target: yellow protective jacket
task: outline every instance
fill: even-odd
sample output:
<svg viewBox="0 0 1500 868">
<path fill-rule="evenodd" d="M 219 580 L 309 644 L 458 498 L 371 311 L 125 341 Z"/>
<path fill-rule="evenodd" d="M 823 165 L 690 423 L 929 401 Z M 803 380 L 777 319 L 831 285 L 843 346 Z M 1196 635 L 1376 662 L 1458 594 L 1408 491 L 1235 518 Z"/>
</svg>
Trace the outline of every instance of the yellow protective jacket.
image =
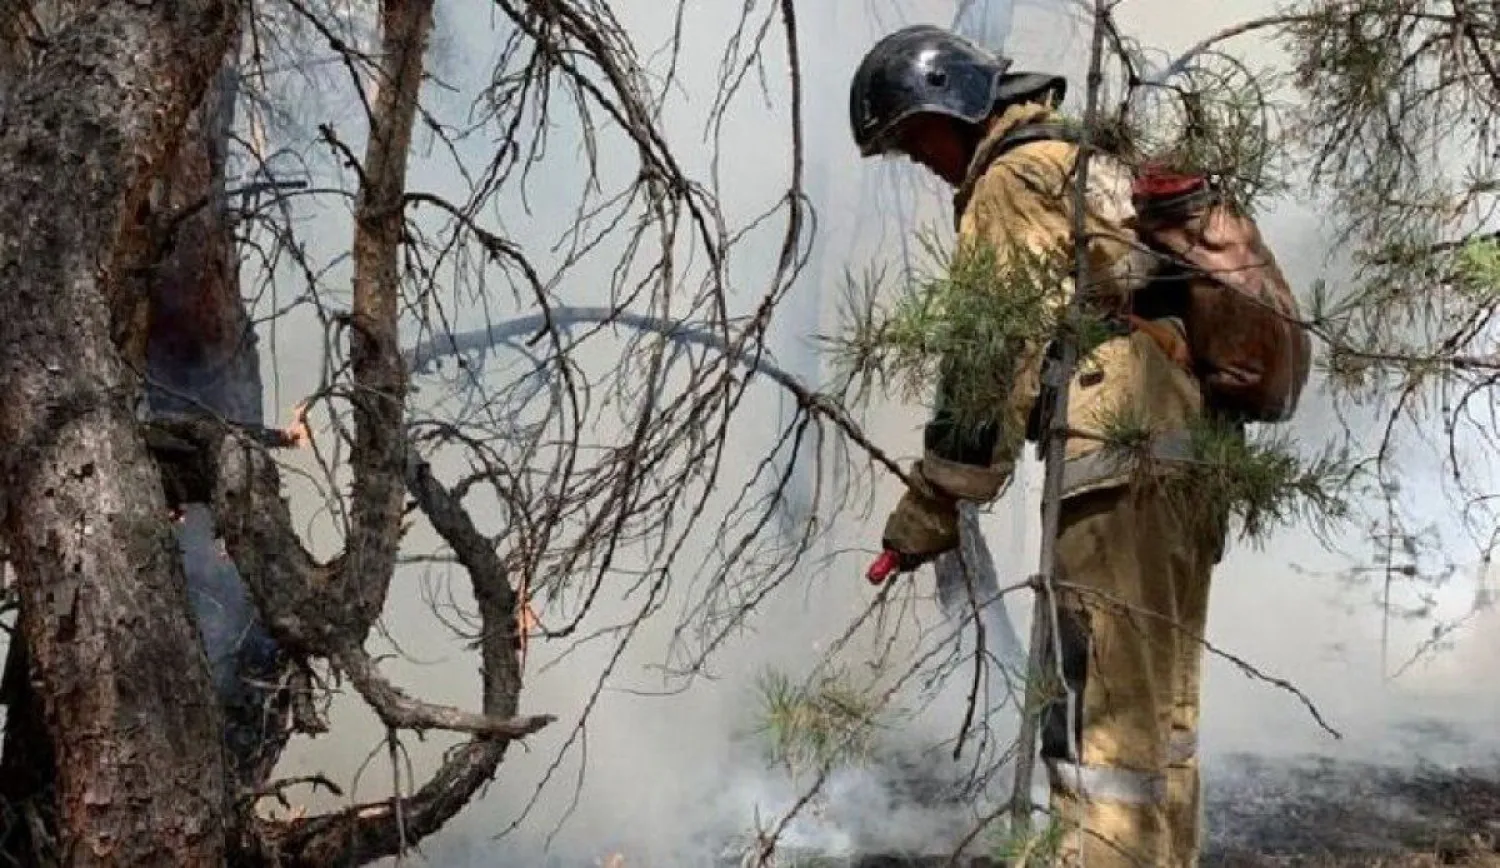
<svg viewBox="0 0 1500 868">
<path fill-rule="evenodd" d="M 1126 483 L 1142 466 L 1125 450 L 1105 448 L 1109 436 L 1127 419 L 1132 430 L 1149 428 L 1154 456 L 1165 460 L 1190 458 L 1187 430 L 1203 413 L 1203 392 L 1187 361 L 1180 320 L 1157 320 L 1105 340 L 1080 361 L 1070 385 L 1063 487 L 1065 498 Z M 1018 145 L 990 161 L 987 155 L 1001 138 L 1023 124 L 1059 120 L 1050 106 L 1027 103 L 1009 107 L 990 127 L 957 197 L 959 244 L 990 244 L 1003 275 L 1008 264 L 1028 259 L 1020 251 L 1059 257 L 1066 275 L 1074 256 L 1072 222 L 1076 144 L 1051 139 Z M 1005 488 L 1025 439 L 1028 418 L 1039 397 L 1046 346 L 1027 345 L 1015 360 L 1014 370 L 995 372 L 1007 385 L 1010 400 L 995 410 L 998 432 L 987 465 L 945 456 L 928 447 L 913 469 L 913 484 L 886 524 L 886 546 L 909 555 L 933 556 L 957 545 L 956 500 L 989 502 Z M 1134 237 L 1130 172 L 1120 161 L 1095 151 L 1088 164 L 1086 229 L 1089 239 L 1089 298 L 1127 310 L 1130 296 L 1149 282 L 1156 261 Z M 1073 294 L 1073 279 L 1064 275 L 1047 301 L 1060 311 Z"/>
</svg>

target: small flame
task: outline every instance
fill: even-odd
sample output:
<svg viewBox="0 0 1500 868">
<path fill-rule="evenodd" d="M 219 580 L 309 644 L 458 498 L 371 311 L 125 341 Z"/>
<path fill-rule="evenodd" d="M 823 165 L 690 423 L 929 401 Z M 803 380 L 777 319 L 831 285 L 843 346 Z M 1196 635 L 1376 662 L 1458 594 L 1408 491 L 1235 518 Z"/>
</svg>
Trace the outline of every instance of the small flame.
<svg viewBox="0 0 1500 868">
<path fill-rule="evenodd" d="M 528 635 L 540 626 L 540 621 L 532 605 L 528 602 L 523 602 L 520 618 L 520 628 L 523 633 Z"/>
<path fill-rule="evenodd" d="M 307 421 L 307 401 L 302 401 L 295 406 L 292 412 L 292 423 L 282 431 L 291 447 L 300 448 L 310 445 L 312 438 L 311 430 Z"/>
<path fill-rule="evenodd" d="M 168 510 L 169 519 L 175 524 L 179 524 L 185 521 L 185 513 L 181 508 L 173 507 Z"/>
<path fill-rule="evenodd" d="M 531 633 L 540 627 L 540 619 L 530 601 L 529 585 L 523 583 L 518 595 L 517 634 L 518 649 L 520 666 L 524 669 Z"/>
</svg>

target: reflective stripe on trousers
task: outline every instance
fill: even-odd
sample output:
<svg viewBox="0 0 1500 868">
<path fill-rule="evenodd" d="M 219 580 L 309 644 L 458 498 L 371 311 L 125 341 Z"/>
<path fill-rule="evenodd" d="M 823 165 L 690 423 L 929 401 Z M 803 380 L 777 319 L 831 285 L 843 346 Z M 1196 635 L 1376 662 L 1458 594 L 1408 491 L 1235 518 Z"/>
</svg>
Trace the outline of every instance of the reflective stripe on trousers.
<svg viewBox="0 0 1500 868">
<path fill-rule="evenodd" d="M 1198 746 L 1197 734 L 1193 731 L 1181 730 L 1174 730 L 1171 734 L 1168 749 L 1168 763 L 1175 765 L 1185 764 L 1196 759 Z"/>
<path fill-rule="evenodd" d="M 1046 762 L 1051 788 L 1080 801 L 1105 801 L 1142 805 L 1161 805 L 1167 802 L 1166 775 L 1118 767 L 1098 765 L 1085 765 L 1047 758 Z"/>
<path fill-rule="evenodd" d="M 1062 472 L 1062 488 L 1064 497 L 1107 481 L 1129 476 L 1132 471 L 1132 463 L 1138 459 L 1131 449 L 1106 447 L 1093 452 L 1066 460 Z M 1164 461 L 1186 461 L 1194 458 L 1192 432 L 1183 428 L 1158 433 L 1152 436 L 1150 452 L 1152 458 Z"/>
</svg>

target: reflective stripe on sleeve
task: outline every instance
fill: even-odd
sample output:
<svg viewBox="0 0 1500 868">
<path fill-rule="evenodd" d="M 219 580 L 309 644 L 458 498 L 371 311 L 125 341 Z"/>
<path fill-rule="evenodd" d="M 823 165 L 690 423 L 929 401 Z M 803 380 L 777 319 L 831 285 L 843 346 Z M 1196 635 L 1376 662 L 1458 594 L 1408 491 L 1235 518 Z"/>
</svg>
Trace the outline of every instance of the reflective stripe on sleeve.
<svg viewBox="0 0 1500 868">
<path fill-rule="evenodd" d="M 1063 496 L 1068 496 L 1104 483 L 1129 478 L 1135 457 L 1130 450 L 1106 447 L 1065 461 L 1062 472 L 1062 484 Z M 1187 461 L 1193 458 L 1192 432 L 1180 429 L 1160 433 L 1152 437 L 1151 454 L 1154 459 L 1165 461 Z"/>
<path fill-rule="evenodd" d="M 1131 804 L 1166 804 L 1167 786 L 1165 776 L 1161 774 L 1109 766 L 1083 765 L 1057 760 L 1046 760 L 1049 777 L 1052 788 L 1082 801 L 1107 801 Z"/>
</svg>

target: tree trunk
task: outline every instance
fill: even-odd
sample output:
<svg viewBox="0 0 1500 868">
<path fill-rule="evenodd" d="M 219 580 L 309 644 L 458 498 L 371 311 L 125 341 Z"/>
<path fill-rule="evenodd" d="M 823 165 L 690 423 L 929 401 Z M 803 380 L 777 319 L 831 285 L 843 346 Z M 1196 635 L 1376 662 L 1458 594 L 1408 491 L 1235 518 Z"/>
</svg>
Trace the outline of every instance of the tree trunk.
<svg viewBox="0 0 1500 868">
<path fill-rule="evenodd" d="M 18 638 L 26 632 L 26 626 L 18 621 L 6 648 L 6 659 L 0 679 L 0 704 L 5 706 L 4 738 L 0 742 L 0 858 L 26 867 L 55 864 L 56 817 L 54 788 L 55 758 L 44 720 L 41 698 L 35 686 L 25 643 Z M 21 1 L 0 6 L 0 125 L 3 121 L 12 95 L 24 79 L 33 57 L 36 41 L 55 26 L 60 9 L 58 3 Z"/>
<path fill-rule="evenodd" d="M 186 0 L 173 4 L 87 3 L 56 33 L 38 67 L 7 96 L 6 125 L 0 137 L 0 435 L 6 445 L 4 530 L 18 582 L 33 683 L 40 689 L 43 721 L 56 751 L 62 861 L 71 865 L 218 865 L 224 858 L 224 784 L 221 721 L 191 622 L 181 567 L 174 550 L 161 483 L 136 425 L 134 380 L 112 340 L 122 326 L 117 315 L 139 308 L 140 268 L 153 244 L 147 233 L 149 190 L 224 55 L 240 11 L 234 0 Z"/>
<path fill-rule="evenodd" d="M 176 225 L 160 260 L 153 265 L 149 288 L 150 302 L 147 357 L 150 379 L 148 397 L 152 411 L 167 413 L 196 413 L 206 411 L 240 424 L 263 424 L 262 391 L 256 337 L 240 294 L 239 267 L 226 192 L 226 160 L 239 90 L 238 51 L 231 48 L 198 109 L 192 115 L 168 171 L 161 174 L 164 206 L 171 212 L 189 215 Z"/>
<path fill-rule="evenodd" d="M 171 214 L 183 214 L 150 269 L 145 356 L 149 380 L 146 394 L 152 414 L 210 415 L 246 425 L 263 425 L 262 389 L 255 333 L 240 291 L 239 264 L 226 189 L 226 161 L 238 90 L 238 50 L 234 45 L 185 131 L 183 140 L 161 177 L 163 207 Z M 265 782 L 285 744 L 286 694 L 272 687 L 281 681 L 285 662 L 261 621 L 234 562 L 223 555 L 215 536 L 215 521 L 206 503 L 183 503 L 177 533 L 190 599 L 226 724 L 225 739 L 232 765 L 231 789 L 257 789 Z"/>
<path fill-rule="evenodd" d="M 188 215 L 174 226 L 147 279 L 150 300 L 145 342 L 149 405 L 154 414 L 204 413 L 255 426 L 263 423 L 261 378 L 255 336 L 239 287 L 239 266 L 226 191 L 226 162 L 238 91 L 238 51 L 232 46 L 218 75 L 185 129 L 183 140 L 160 178 L 167 213 Z M 227 783 L 230 796 L 263 786 L 287 741 L 287 693 L 272 686 L 282 683 L 286 662 L 260 622 L 233 562 L 223 557 L 206 504 L 184 504 L 177 530 L 190 599 L 225 720 L 224 736 L 233 773 Z M 40 699 L 30 682 L 24 643 L 12 645 L 0 689 L 0 703 L 8 707 L 0 763 L 0 856 L 27 862 L 46 857 L 47 841 L 55 831 L 52 785 L 54 758 L 41 717 Z M 50 1 L 27 10 L 41 13 L 41 34 L 0 12 L 0 99 L 23 79 L 31 42 L 56 28 L 57 4 Z M 125 344 L 139 345 L 142 335 L 131 335 Z"/>
</svg>

